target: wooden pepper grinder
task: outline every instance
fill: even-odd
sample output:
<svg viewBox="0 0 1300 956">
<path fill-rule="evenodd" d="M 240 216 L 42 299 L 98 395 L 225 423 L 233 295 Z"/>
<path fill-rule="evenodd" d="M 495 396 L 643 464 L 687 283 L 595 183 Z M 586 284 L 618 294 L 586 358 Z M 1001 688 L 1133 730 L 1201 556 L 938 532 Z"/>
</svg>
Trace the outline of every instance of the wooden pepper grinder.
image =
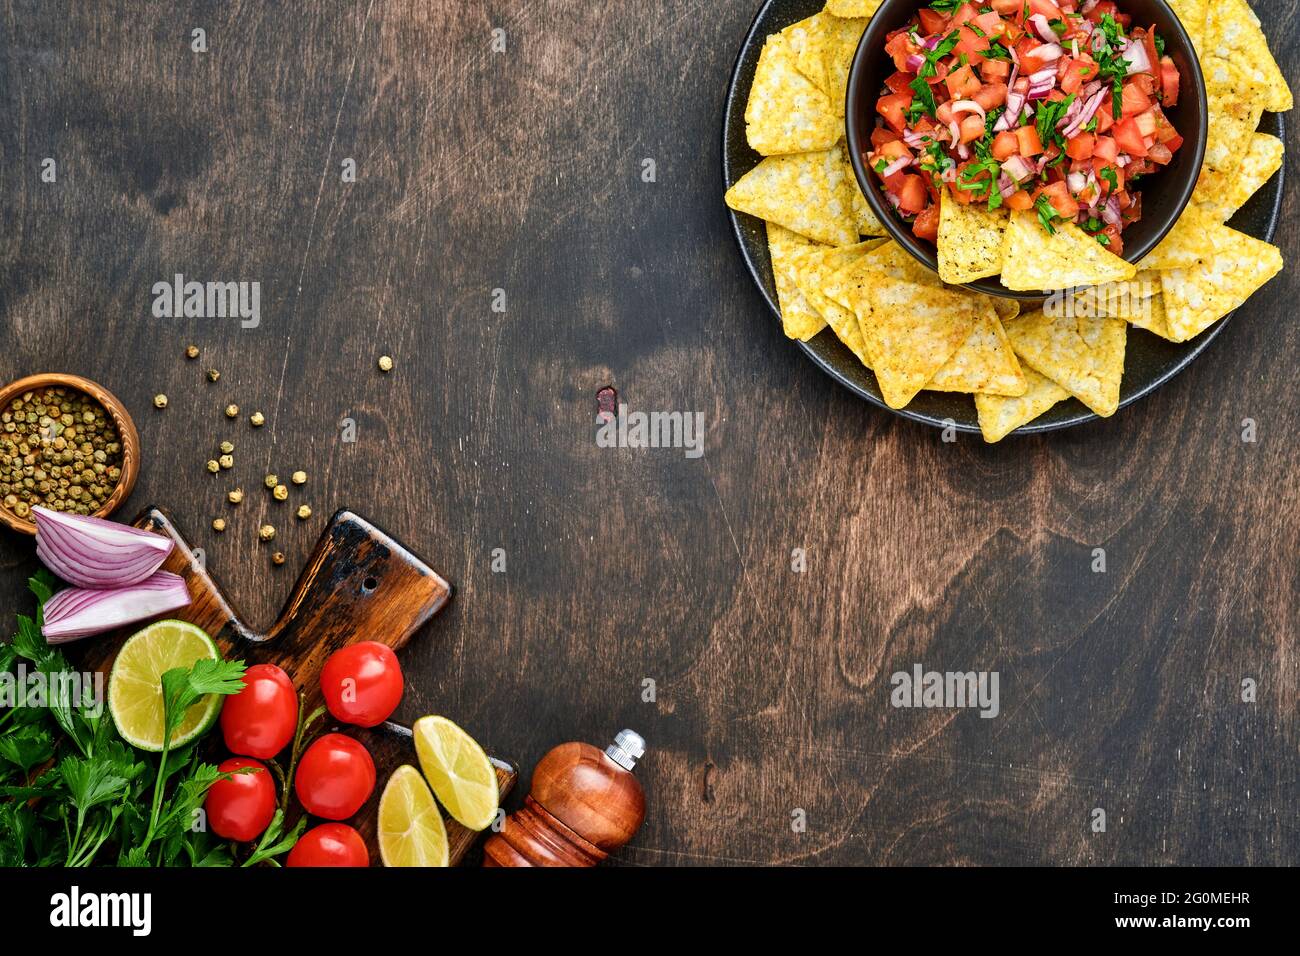
<svg viewBox="0 0 1300 956">
<path fill-rule="evenodd" d="M 645 818 L 644 792 L 632 772 L 645 750 L 645 740 L 632 730 L 622 730 L 606 751 L 582 742 L 565 743 L 548 752 L 534 770 L 530 792 L 520 810 L 506 818 L 501 832 L 492 836 L 484 845 L 484 866 L 521 867 L 592 867 L 604 860 L 610 852 L 629 842 Z"/>
</svg>

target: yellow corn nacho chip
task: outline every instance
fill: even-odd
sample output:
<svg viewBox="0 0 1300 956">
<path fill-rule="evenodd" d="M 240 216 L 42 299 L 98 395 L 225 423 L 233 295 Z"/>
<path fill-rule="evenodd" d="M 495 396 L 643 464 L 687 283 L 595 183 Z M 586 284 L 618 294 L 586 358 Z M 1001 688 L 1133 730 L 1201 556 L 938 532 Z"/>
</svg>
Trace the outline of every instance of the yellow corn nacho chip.
<svg viewBox="0 0 1300 956">
<path fill-rule="evenodd" d="M 824 74 L 824 89 L 830 100 L 832 110 L 838 117 L 844 117 L 849 77 L 853 60 L 869 22 L 869 18 L 847 18 L 829 17 L 822 40 L 822 58 Z"/>
<path fill-rule="evenodd" d="M 855 244 L 859 239 L 852 213 L 852 198 L 844 174 L 843 153 L 837 146 L 828 151 L 767 158 L 738 181 L 726 194 L 726 203 L 731 208 L 783 226 L 793 231 L 827 245 L 844 246 Z"/>
<path fill-rule="evenodd" d="M 1257 16 L 1245 0 L 1214 0 L 1207 7 L 1205 34 L 1206 55 L 1230 60 L 1247 72 L 1254 79 L 1266 87 L 1264 109 L 1274 112 L 1284 112 L 1294 108 L 1293 96 L 1283 72 L 1270 51 L 1268 43 Z"/>
<path fill-rule="evenodd" d="M 842 341 L 865 366 L 870 366 L 856 315 L 850 310 L 826 296 L 822 288 L 837 274 L 850 267 L 878 245 L 878 240 L 840 249 L 830 248 L 819 248 L 802 259 L 796 277 L 800 290 L 806 299 Z"/>
<path fill-rule="evenodd" d="M 824 92 L 826 92 L 823 55 L 824 47 L 824 35 L 827 28 L 827 23 L 836 20 L 829 14 L 821 12 L 788 27 L 780 33 L 789 41 L 794 54 L 796 67 L 803 76 Z"/>
<path fill-rule="evenodd" d="M 1206 9 L 1206 0 L 1168 0 L 1170 6 L 1178 17 L 1189 36 L 1198 55 L 1203 55 L 1207 14 Z"/>
<path fill-rule="evenodd" d="M 932 380 L 970 335 L 982 306 L 976 296 L 932 284 L 924 284 L 900 278 L 888 280 L 890 251 L 889 245 L 867 254 L 848 274 L 849 284 L 845 294 L 859 320 L 866 349 L 886 403 L 893 408 L 904 408 Z"/>
<path fill-rule="evenodd" d="M 1235 175 L 1262 117 L 1267 91 L 1265 84 L 1234 63 L 1217 57 L 1202 58 L 1207 95 L 1209 118 L 1205 163 L 1213 169 Z"/>
<path fill-rule="evenodd" d="M 1075 292 L 1070 306 L 1076 315 L 1088 318 L 1100 317 L 1119 319 L 1168 339 L 1168 332 L 1161 293 L 1161 277 L 1159 272 L 1141 272 L 1131 281 L 1092 287 Z M 1055 301 L 1049 301 L 1049 310 L 1060 307 Z"/>
<path fill-rule="evenodd" d="M 841 136 L 841 123 L 832 109 L 827 95 L 797 69 L 795 52 L 789 38 L 781 33 L 768 38 L 760 56 L 745 115 L 749 145 L 756 151 L 767 156 L 828 150 Z"/>
<path fill-rule="evenodd" d="M 980 427 L 985 441 L 991 444 L 998 442 L 1017 429 L 1033 421 L 1060 402 L 1069 398 L 1069 393 L 1059 385 L 1029 367 L 1024 367 L 1023 372 L 1026 382 L 1026 391 L 1021 397 L 1005 397 L 986 394 L 976 394 L 975 399 Z"/>
<path fill-rule="evenodd" d="M 1249 147 L 1239 169 L 1233 172 L 1219 172 L 1207 166 L 1202 169 L 1193 198 L 1199 204 L 1220 223 L 1226 222 L 1258 191 L 1268 182 L 1283 164 L 1285 149 L 1283 142 L 1275 136 L 1257 132 L 1252 135 Z"/>
<path fill-rule="evenodd" d="M 1201 256 L 1203 250 L 1212 246 L 1215 230 L 1227 230 L 1200 206 L 1189 204 L 1165 238 L 1140 262 L 1142 269 L 1151 271 L 1186 267 L 1195 263 Z"/>
<path fill-rule="evenodd" d="M 1107 250 L 1072 223 L 1056 223 L 1056 234 L 1048 234 L 1032 211 L 1018 211 L 1011 216 L 1004 239 L 1001 282 L 1009 289 L 1016 291 L 1043 291 L 1129 280 L 1136 274 L 1136 268 Z"/>
<path fill-rule="evenodd" d="M 996 275 L 1002 272 L 1003 258 L 1003 242 L 1008 220 L 1006 210 L 989 211 L 984 204 L 964 204 L 953 198 L 945 188 L 940 197 L 940 221 L 937 240 L 939 275 L 944 282 L 959 285 Z"/>
<path fill-rule="evenodd" d="M 826 324 L 821 314 L 808 302 L 797 283 L 796 272 L 798 266 L 809 253 L 825 248 L 770 221 L 767 225 L 768 246 L 785 335 L 792 339 L 807 341 L 820 332 Z"/>
<path fill-rule="evenodd" d="M 887 235 L 886 230 L 875 215 L 870 206 L 858 183 L 855 173 L 846 151 L 845 156 L 845 174 L 852 196 L 852 202 L 853 214 L 858 232 L 863 236 L 879 237 Z"/>
<path fill-rule="evenodd" d="M 1019 315 L 1021 311 L 1021 307 L 1018 301 L 999 297 L 992 297 L 994 307 L 1000 321 L 1004 322 Z"/>
<path fill-rule="evenodd" d="M 1128 327 L 1123 320 L 1105 318 L 1086 318 L 1072 315 L 1070 309 L 1057 309 L 1055 316 L 1037 310 L 1005 323 L 1006 332 L 1017 355 L 1026 363 L 1064 388 L 1101 417 L 1110 417 L 1118 409 Z"/>
<path fill-rule="evenodd" d="M 1016 397 L 1025 394 L 1028 385 L 992 302 L 988 302 L 977 319 L 971 333 L 948 361 L 924 388 L 932 391 L 969 393 L 986 393 Z"/>
<path fill-rule="evenodd" d="M 869 18 L 875 14 L 885 0 L 829 0 L 824 11 L 835 16 L 843 18 Z"/>
<path fill-rule="evenodd" d="M 1190 340 L 1243 303 L 1282 269 L 1283 262 L 1280 250 L 1276 247 L 1223 226 L 1223 233 L 1217 236 L 1213 245 L 1194 266 L 1162 272 L 1162 287 L 1170 340 L 1180 342 Z"/>
</svg>

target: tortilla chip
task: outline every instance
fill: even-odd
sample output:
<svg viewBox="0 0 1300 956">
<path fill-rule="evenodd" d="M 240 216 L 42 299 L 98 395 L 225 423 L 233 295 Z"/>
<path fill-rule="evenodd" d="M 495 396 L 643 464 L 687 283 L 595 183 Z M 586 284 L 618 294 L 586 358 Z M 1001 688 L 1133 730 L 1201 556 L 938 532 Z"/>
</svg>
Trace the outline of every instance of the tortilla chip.
<svg viewBox="0 0 1300 956">
<path fill-rule="evenodd" d="M 1129 324 L 1147 331 L 1167 340 L 1171 340 L 1171 336 L 1163 294 L 1158 294 L 1146 300 L 1145 308 L 1133 311 L 1123 317 Z"/>
<path fill-rule="evenodd" d="M 893 243 L 869 253 L 847 273 L 848 286 L 844 293 L 859 319 L 865 346 L 886 403 L 893 408 L 903 408 L 932 380 L 970 335 L 980 312 L 984 307 L 975 296 L 935 284 L 915 282 L 890 276 Z"/>
<path fill-rule="evenodd" d="M 808 341 L 820 332 L 827 325 L 822 316 L 806 299 L 796 282 L 796 268 L 808 254 L 823 247 L 770 221 L 767 225 L 768 246 L 785 335 L 793 340 Z"/>
<path fill-rule="evenodd" d="M 994 394 L 1014 397 L 1024 395 L 1028 385 L 992 302 L 988 301 L 979 317 L 971 333 L 948 361 L 925 387 L 929 391 Z"/>
<path fill-rule="evenodd" d="M 1064 388 L 1102 418 L 1112 416 L 1118 408 L 1128 326 L 1121 320 L 1106 318 L 1084 318 L 1071 315 L 1069 310 L 1062 310 L 1054 317 L 1038 310 L 1005 323 L 1005 328 L 1016 354 L 1026 363 Z"/>
<path fill-rule="evenodd" d="M 1205 163 L 1213 169 L 1234 175 L 1240 166 L 1261 119 L 1268 90 L 1262 81 L 1252 78 L 1247 71 L 1234 63 L 1217 57 L 1205 57 L 1202 61 L 1207 93 L 1209 120 Z"/>
<path fill-rule="evenodd" d="M 844 175 L 843 152 L 837 146 L 828 151 L 767 158 L 739 180 L 726 194 L 727 205 L 731 208 L 781 225 L 795 232 L 828 245 L 845 246 L 857 243 L 859 238 L 852 216 L 852 198 Z"/>
<path fill-rule="evenodd" d="M 1093 287 L 1075 292 L 1070 306 L 1075 316 L 1088 318 L 1099 317 L 1119 319 L 1167 338 L 1168 332 L 1161 294 L 1161 278 L 1158 272 L 1140 272 L 1134 280 Z M 1050 300 L 1043 309 L 1050 315 L 1056 315 L 1055 309 L 1061 309 L 1064 305 Z"/>
<path fill-rule="evenodd" d="M 830 14 L 819 12 L 813 16 L 792 25 L 780 32 L 789 42 L 794 54 L 795 64 L 800 73 L 822 91 L 826 92 L 823 55 L 826 24 L 835 20 Z"/>
<path fill-rule="evenodd" d="M 861 189 L 846 150 L 845 161 L 845 174 L 852 196 L 852 207 L 857 229 L 860 235 L 878 237 L 887 235 L 887 232 L 874 213 Z"/>
<path fill-rule="evenodd" d="M 1214 0 L 1208 6 L 1205 31 L 1206 55 L 1230 60 L 1267 88 L 1264 103 L 1266 111 L 1283 112 L 1293 109 L 1293 96 L 1285 76 L 1269 49 L 1268 43 L 1257 16 L 1245 0 Z"/>
<path fill-rule="evenodd" d="M 835 16 L 843 18 L 871 18 L 885 0 L 828 0 L 825 11 Z"/>
<path fill-rule="evenodd" d="M 1003 242 L 1008 220 L 1006 210 L 988 211 L 986 204 L 964 204 L 958 201 L 946 189 L 941 192 L 940 207 L 940 221 L 937 240 L 939 275 L 944 282 L 959 285 L 1001 274 L 1003 262 Z"/>
<path fill-rule="evenodd" d="M 1180 342 L 1190 340 L 1243 303 L 1282 269 L 1283 259 L 1277 247 L 1223 226 L 1223 231 L 1199 261 L 1191 268 L 1170 270 L 1162 273 L 1162 287 L 1170 340 Z"/>
<path fill-rule="evenodd" d="M 1059 385 L 1030 368 L 1026 366 L 1023 371 L 1027 387 L 1025 393 L 1019 397 L 1005 397 L 986 394 L 976 394 L 975 399 L 979 422 L 985 441 L 991 444 L 999 442 L 1009 434 L 1036 419 L 1060 402 L 1069 398 L 1069 393 Z"/>
<path fill-rule="evenodd" d="M 1257 132 L 1252 137 L 1245 157 L 1239 169 L 1234 172 L 1219 172 L 1206 166 L 1202 170 L 1193 198 L 1219 223 L 1226 222 L 1260 189 L 1268 182 L 1283 164 L 1285 149 L 1283 142 L 1275 136 Z"/>
<path fill-rule="evenodd" d="M 1136 274 L 1136 268 L 1111 252 L 1072 223 L 1056 224 L 1055 234 L 1048 234 L 1033 211 L 1018 211 L 1011 216 L 1004 241 L 1001 281 L 1008 289 L 1016 291 L 1045 291 L 1129 280 Z"/>
<path fill-rule="evenodd" d="M 825 93 L 798 71 L 792 41 L 782 33 L 768 38 L 760 56 L 745 115 L 749 145 L 757 152 L 767 156 L 818 151 L 832 147 L 840 138 L 842 124 L 832 109 Z"/>
<path fill-rule="evenodd" d="M 1203 54 L 1207 19 L 1206 0 L 1168 0 L 1170 6 L 1178 17 L 1189 36 L 1198 55 Z"/>
<path fill-rule="evenodd" d="M 829 298 L 823 291 L 823 287 L 837 274 L 857 262 L 878 245 L 880 241 L 872 241 L 840 249 L 819 247 L 802 258 L 796 277 L 801 293 L 846 346 L 869 368 L 870 364 L 856 316 L 851 310 Z"/>
<path fill-rule="evenodd" d="M 1228 228 L 1216 222 L 1206 210 L 1195 204 L 1189 204 L 1168 234 L 1140 263 L 1143 270 L 1161 270 L 1191 266 L 1200 259 L 1203 251 L 1211 245 L 1215 230 L 1224 230 Z"/>
<path fill-rule="evenodd" d="M 999 297 L 991 297 L 993 302 L 994 307 L 1000 321 L 1004 322 L 1019 315 L 1021 311 L 1021 307 L 1018 301 Z"/>
<path fill-rule="evenodd" d="M 854 58 L 869 22 L 869 18 L 848 18 L 828 17 L 825 31 L 822 38 L 823 87 L 829 99 L 832 110 L 838 117 L 844 117 L 849 77 Z"/>
</svg>

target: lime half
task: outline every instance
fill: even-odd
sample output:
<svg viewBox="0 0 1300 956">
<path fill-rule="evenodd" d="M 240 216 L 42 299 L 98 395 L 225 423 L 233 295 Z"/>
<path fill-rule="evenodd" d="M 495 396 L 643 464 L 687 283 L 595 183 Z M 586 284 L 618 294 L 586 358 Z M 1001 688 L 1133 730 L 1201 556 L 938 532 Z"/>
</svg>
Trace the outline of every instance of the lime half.
<svg viewBox="0 0 1300 956">
<path fill-rule="evenodd" d="M 434 798 L 420 772 L 410 765 L 403 765 L 394 772 L 387 783 L 380 800 L 378 814 L 378 839 L 382 861 L 386 867 L 449 867 L 449 844 L 443 820 Z"/>
<path fill-rule="evenodd" d="M 163 750 L 164 712 L 161 678 L 166 671 L 176 668 L 190 668 L 199 658 L 220 659 L 220 653 L 208 634 L 194 625 L 176 620 L 165 620 L 151 624 L 128 639 L 119 652 L 111 670 L 108 687 L 108 707 L 121 737 L 137 749 L 154 752 Z M 189 709 L 170 743 L 173 748 L 189 743 L 212 727 L 219 714 L 222 701 L 220 695 L 212 694 L 205 697 Z"/>
<path fill-rule="evenodd" d="M 481 831 L 491 824 L 498 810 L 499 792 L 496 772 L 490 760 L 480 745 L 455 723 L 444 717 L 426 716 L 416 721 L 413 731 L 417 754 L 423 771 L 439 801 L 453 819 L 472 830 Z"/>
</svg>

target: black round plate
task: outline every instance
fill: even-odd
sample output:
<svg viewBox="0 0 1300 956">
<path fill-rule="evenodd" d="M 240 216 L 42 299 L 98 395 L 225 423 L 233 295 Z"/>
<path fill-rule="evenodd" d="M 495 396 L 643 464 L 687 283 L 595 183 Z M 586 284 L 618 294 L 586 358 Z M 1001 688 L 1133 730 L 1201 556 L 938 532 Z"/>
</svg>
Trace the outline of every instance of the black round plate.
<svg viewBox="0 0 1300 956">
<path fill-rule="evenodd" d="M 739 52 L 725 103 L 722 149 L 724 189 L 728 189 L 762 160 L 747 144 L 744 114 L 761 49 L 767 36 L 822 10 L 826 0 L 767 0 L 760 10 Z M 876 406 L 915 421 L 941 427 L 954 423 L 960 432 L 979 433 L 978 422 L 971 395 L 923 392 L 904 410 L 889 409 L 882 397 L 874 375 L 827 329 L 808 343 L 797 343 L 817 366 L 841 384 Z M 1190 343 L 1176 344 L 1130 325 L 1120 408 L 1126 408 L 1172 379 L 1200 355 L 1230 320 L 1228 316 Z M 740 251 L 754 280 L 779 323 L 779 306 L 766 243 L 765 224 L 759 219 L 729 210 Z M 1272 240 L 1278 224 L 1283 193 L 1283 171 L 1279 171 L 1230 221 L 1231 227 L 1267 242 Z M 1019 435 L 1046 432 L 1071 427 L 1098 417 L 1073 397 L 1015 433 Z M 1285 140 L 1283 118 L 1276 114 L 1265 114 L 1259 129 Z"/>
</svg>

